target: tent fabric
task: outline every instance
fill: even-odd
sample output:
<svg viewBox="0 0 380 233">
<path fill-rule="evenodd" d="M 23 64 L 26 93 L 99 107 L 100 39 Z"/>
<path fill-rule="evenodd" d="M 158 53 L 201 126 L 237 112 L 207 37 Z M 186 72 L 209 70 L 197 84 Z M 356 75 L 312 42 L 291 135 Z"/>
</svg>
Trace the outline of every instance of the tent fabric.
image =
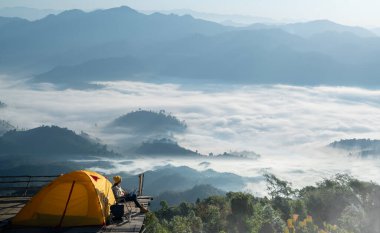
<svg viewBox="0 0 380 233">
<path fill-rule="evenodd" d="M 103 176 L 95 172 L 80 170 L 63 175 L 57 178 L 46 186 L 31 199 L 12 220 L 12 225 L 31 226 L 66 227 L 79 226 L 104 225 L 107 219 L 110 215 L 110 206 L 115 203 L 115 198 L 112 189 L 112 184 Z"/>
</svg>

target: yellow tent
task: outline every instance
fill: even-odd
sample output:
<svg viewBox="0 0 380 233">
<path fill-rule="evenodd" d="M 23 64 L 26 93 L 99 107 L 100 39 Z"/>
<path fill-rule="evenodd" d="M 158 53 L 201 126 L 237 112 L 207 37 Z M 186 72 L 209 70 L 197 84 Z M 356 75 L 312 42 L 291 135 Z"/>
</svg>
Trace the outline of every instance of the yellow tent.
<svg viewBox="0 0 380 233">
<path fill-rule="evenodd" d="M 110 214 L 110 205 L 115 204 L 115 198 L 112 189 L 112 184 L 103 176 L 94 172 L 80 170 L 82 171 L 76 171 L 60 176 L 45 187 L 30 200 L 12 220 L 12 224 L 26 226 L 42 226 L 61 227 L 100 225 L 104 225 Z"/>
</svg>

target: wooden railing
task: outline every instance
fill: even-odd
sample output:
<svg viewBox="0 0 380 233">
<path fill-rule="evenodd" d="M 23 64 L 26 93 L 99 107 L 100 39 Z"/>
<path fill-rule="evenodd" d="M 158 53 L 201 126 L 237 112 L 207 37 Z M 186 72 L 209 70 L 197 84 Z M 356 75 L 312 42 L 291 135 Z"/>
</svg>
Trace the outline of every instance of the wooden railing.
<svg viewBox="0 0 380 233">
<path fill-rule="evenodd" d="M 30 197 L 37 193 L 41 188 L 49 183 L 53 180 L 59 176 L 55 175 L 53 176 L 0 176 L 0 197 Z M 139 178 L 137 194 L 138 196 L 142 196 L 143 194 L 144 177 L 144 173 L 138 175 L 138 179 Z"/>
<path fill-rule="evenodd" d="M 40 190 L 44 186 L 49 183 L 54 179 L 58 177 L 58 175 L 53 176 L 0 176 L 0 197 L 28 197 L 32 196 Z"/>
</svg>

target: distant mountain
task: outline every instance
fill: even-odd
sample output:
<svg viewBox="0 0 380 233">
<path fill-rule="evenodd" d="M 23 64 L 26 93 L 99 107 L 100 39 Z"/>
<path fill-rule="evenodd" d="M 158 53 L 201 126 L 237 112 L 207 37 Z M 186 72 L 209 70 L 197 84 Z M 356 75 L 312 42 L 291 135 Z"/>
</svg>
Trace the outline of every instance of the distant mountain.
<svg viewBox="0 0 380 233">
<path fill-rule="evenodd" d="M 164 139 L 155 140 L 148 142 L 143 142 L 141 146 L 138 147 L 135 151 L 135 153 L 142 155 L 151 156 L 171 156 L 175 155 L 178 156 L 182 156 L 199 155 L 198 153 L 182 147 L 176 142 L 169 139 L 163 138 Z"/>
<path fill-rule="evenodd" d="M 228 14 L 221 14 L 201 12 L 196 11 L 188 9 L 176 9 L 174 10 L 160 11 L 160 13 L 167 14 L 174 14 L 183 16 L 184 15 L 190 15 L 195 18 L 211 21 L 226 25 L 233 26 L 239 25 L 240 26 L 246 26 L 255 23 L 266 23 L 270 24 L 279 23 L 278 21 L 268 18 L 262 17 L 257 17 L 248 15 Z M 151 13 L 153 12 L 149 12 L 147 13 Z"/>
<path fill-rule="evenodd" d="M 7 132 L 11 130 L 13 130 L 16 128 L 8 122 L 3 120 L 0 120 L 0 136 Z"/>
<path fill-rule="evenodd" d="M 309 37 L 317 34 L 330 32 L 341 33 L 351 33 L 357 36 L 364 37 L 376 37 L 377 35 L 369 30 L 361 27 L 357 27 L 341 25 L 328 20 L 318 20 L 302 23 L 287 24 L 283 26 L 280 26 L 280 28 L 290 33 L 305 37 Z"/>
<path fill-rule="evenodd" d="M 33 81 L 61 84 L 71 87 L 79 87 L 90 81 L 131 80 L 154 82 L 165 81 L 212 83 L 269 84 L 316 85 L 336 85 L 373 87 L 379 86 L 380 64 L 380 39 L 366 29 L 341 25 L 325 20 L 303 23 L 280 25 L 255 25 L 243 28 L 230 27 L 188 16 L 165 15 L 158 13 L 146 15 L 127 7 L 122 7 L 105 10 L 99 10 L 87 13 L 79 10 L 72 10 L 31 22 L 25 21 L 6 23 L 0 28 L 0 71 L 11 73 L 22 70 L 26 73 L 37 74 Z"/>
<path fill-rule="evenodd" d="M 160 208 L 160 201 L 167 201 L 169 205 L 170 206 L 177 205 L 183 202 L 191 203 L 195 203 L 199 198 L 201 200 L 211 196 L 218 195 L 223 195 L 226 193 L 225 192 L 212 186 L 212 185 L 202 184 L 204 185 L 197 185 L 195 186 L 191 189 L 180 192 L 171 191 L 167 191 L 162 193 L 155 197 L 154 198 L 154 199 L 151 203 L 151 208 L 152 210 L 156 210 Z"/>
<path fill-rule="evenodd" d="M 181 121 L 176 117 L 170 114 L 168 114 L 163 110 L 158 112 L 142 110 L 138 110 L 126 114 L 112 121 L 106 128 L 113 131 L 120 132 L 125 132 L 133 134 L 150 135 L 168 136 L 174 133 L 181 133 L 185 131 L 187 127 L 186 123 L 183 121 Z"/>
<path fill-rule="evenodd" d="M 206 35 L 210 35 L 229 30 L 227 27 L 214 23 L 196 19 L 189 16 L 164 15 L 158 13 L 147 15 L 138 12 L 128 7 L 121 7 L 105 10 L 99 10 L 87 13 L 79 10 L 71 10 L 55 15 L 50 15 L 40 20 L 29 22 L 29 21 L 5 25 L 0 28 L 0 51 L 2 55 L 0 69 L 22 69 L 35 71 L 50 68 L 61 65 L 72 65 L 90 60 L 110 57 L 133 56 L 139 56 L 145 53 L 149 53 L 150 47 L 158 43 L 171 41 L 198 33 Z"/>
<path fill-rule="evenodd" d="M 0 108 L 5 108 L 7 105 L 3 102 L 0 101 Z"/>
<path fill-rule="evenodd" d="M 134 75 L 141 73 L 142 71 L 146 69 L 146 65 L 141 61 L 135 58 L 127 56 L 129 57 L 104 58 L 88 61 L 82 64 L 69 66 L 60 66 L 56 67 L 49 71 L 41 74 L 37 76 L 36 81 L 41 82 L 52 82 L 60 84 L 68 84 L 71 86 L 81 86 L 85 83 L 93 81 L 110 80 L 123 80 L 127 79 L 132 80 L 137 80 L 141 81 L 141 78 L 139 77 L 134 78 Z"/>
<path fill-rule="evenodd" d="M 6 166 L 0 167 L 0 176 L 16 176 L 18 175 L 23 176 L 27 175 L 42 176 L 47 175 L 45 176 L 58 175 L 74 171 L 84 169 L 84 167 L 78 165 L 73 162 L 62 161 L 56 162 L 50 162 L 52 161 L 47 162 L 42 160 L 28 160 L 21 164 L 15 164 L 17 165 L 10 164 L 10 158 L 3 159 L 2 160 L 0 156 L 0 162 Z M 24 158 L 16 157 L 15 159 L 19 160 L 23 160 Z"/>
<path fill-rule="evenodd" d="M 155 196 L 166 191 L 182 192 L 192 188 L 197 185 L 205 185 L 209 184 L 224 191 L 243 190 L 247 182 L 253 183 L 260 181 L 253 178 L 245 178 L 232 173 L 223 173 L 212 170 L 198 171 L 192 168 L 185 166 L 176 167 L 168 165 L 166 166 L 159 166 L 154 168 L 154 170 L 145 172 L 144 188 L 144 192 Z M 121 174 L 123 177 L 123 184 L 125 184 L 129 190 L 133 190 L 133 188 L 138 186 L 135 175 Z"/>
<path fill-rule="evenodd" d="M 346 151 L 350 154 L 348 155 L 360 156 L 364 157 L 371 156 L 380 156 L 380 140 L 362 139 L 346 139 L 344 140 L 336 141 L 330 144 L 329 143 L 329 147 Z"/>
<path fill-rule="evenodd" d="M 24 22 L 26 22 L 26 20 L 19 18 L 11 17 L 13 18 L 7 17 L 1 17 L 0 15 L 0 28 L 6 25 L 10 24 L 13 25 L 11 24 L 16 24 Z"/>
<path fill-rule="evenodd" d="M 89 159 L 87 156 L 80 157 L 76 156 L 51 156 L 46 157 L 28 156 L 0 156 L 0 175 L 57 175 L 70 172 L 76 170 L 80 170 L 92 168 L 96 167 L 103 169 L 114 169 L 113 163 L 109 161 Z"/>
<path fill-rule="evenodd" d="M 26 19 L 31 21 L 40 19 L 45 17 L 48 15 L 53 14 L 57 14 L 61 11 L 50 9 L 39 9 L 24 7 L 7 7 L 3 8 L 0 8 L 0 16 L 7 17 L 16 17 Z"/>
<path fill-rule="evenodd" d="M 224 159 L 229 159 L 233 160 L 240 159 L 249 159 L 249 160 L 253 159 L 257 159 L 261 157 L 260 155 L 254 152 L 250 151 L 240 151 L 242 152 L 236 151 L 233 151 L 229 152 L 225 152 L 221 154 L 215 155 L 209 155 L 208 159 L 209 158 Z"/>
<path fill-rule="evenodd" d="M 361 38 L 352 34 L 332 33 L 318 34 L 307 39 L 291 34 L 279 29 L 264 29 L 260 30 L 246 30 L 232 31 L 211 36 L 196 35 L 177 40 L 168 44 L 164 43 L 151 47 L 149 56 L 140 55 L 138 64 L 143 64 L 125 72 L 123 66 L 128 67 L 130 63 L 124 62 L 124 58 L 109 58 L 103 61 L 97 60 L 72 67 L 65 67 L 42 74 L 36 77 L 36 81 L 40 80 L 54 82 L 58 80 L 72 79 L 66 77 L 76 77 L 77 81 L 82 79 L 72 70 L 86 70 L 82 78 L 87 81 L 94 74 L 93 79 L 121 80 L 136 80 L 140 77 L 144 77 L 143 81 L 156 82 L 158 77 L 175 77 L 178 82 L 189 80 L 192 82 L 221 83 L 266 84 L 317 85 L 380 86 L 380 83 L 377 78 L 380 73 L 380 61 L 374 58 L 380 55 L 380 38 Z M 102 78 L 92 72 L 102 66 Z M 125 76 L 121 79 L 123 72 Z"/>
<path fill-rule="evenodd" d="M 329 33 L 350 33 L 357 36 L 362 37 L 376 37 L 377 35 L 371 31 L 361 27 L 356 27 L 343 25 L 327 20 L 315 20 L 317 21 L 312 21 L 300 23 L 284 24 L 265 24 L 261 23 L 253 24 L 245 28 L 250 29 L 260 30 L 265 29 L 280 29 L 292 34 L 307 38 L 318 34 Z"/>
<path fill-rule="evenodd" d="M 34 129 L 23 131 L 18 131 L 14 130 L 6 132 L 0 139 L 0 155 L 23 156 L 30 156 L 43 157 L 73 155 L 113 155 L 114 153 L 107 150 L 106 146 L 99 143 L 94 143 L 70 130 L 54 126 L 42 126 Z"/>
</svg>

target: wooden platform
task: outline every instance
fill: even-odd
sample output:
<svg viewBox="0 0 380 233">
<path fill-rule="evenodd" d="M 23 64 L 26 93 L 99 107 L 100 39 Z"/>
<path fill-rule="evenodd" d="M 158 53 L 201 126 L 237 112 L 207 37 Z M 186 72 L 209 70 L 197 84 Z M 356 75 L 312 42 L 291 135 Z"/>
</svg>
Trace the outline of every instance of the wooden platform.
<svg viewBox="0 0 380 233">
<path fill-rule="evenodd" d="M 0 199 L 0 232 L 13 233 L 73 233 L 94 233 L 109 232 L 132 233 L 138 233 L 142 231 L 145 218 L 145 214 L 139 213 L 141 211 L 131 202 L 125 203 L 125 209 L 128 214 L 121 220 L 117 221 L 112 221 L 108 226 L 90 227 L 60 228 L 30 228 L 14 227 L 10 225 L 11 218 L 15 216 L 31 197 L 5 197 Z M 137 199 L 144 207 L 148 207 L 149 203 L 152 199 L 148 196 L 142 196 Z M 129 212 L 131 217 L 130 219 L 128 218 Z"/>
<path fill-rule="evenodd" d="M 0 229 L 4 228 L 9 223 L 10 219 L 16 215 L 26 203 L 27 202 L 29 201 L 30 197 L 3 197 L 1 198 L 0 199 Z"/>
</svg>

